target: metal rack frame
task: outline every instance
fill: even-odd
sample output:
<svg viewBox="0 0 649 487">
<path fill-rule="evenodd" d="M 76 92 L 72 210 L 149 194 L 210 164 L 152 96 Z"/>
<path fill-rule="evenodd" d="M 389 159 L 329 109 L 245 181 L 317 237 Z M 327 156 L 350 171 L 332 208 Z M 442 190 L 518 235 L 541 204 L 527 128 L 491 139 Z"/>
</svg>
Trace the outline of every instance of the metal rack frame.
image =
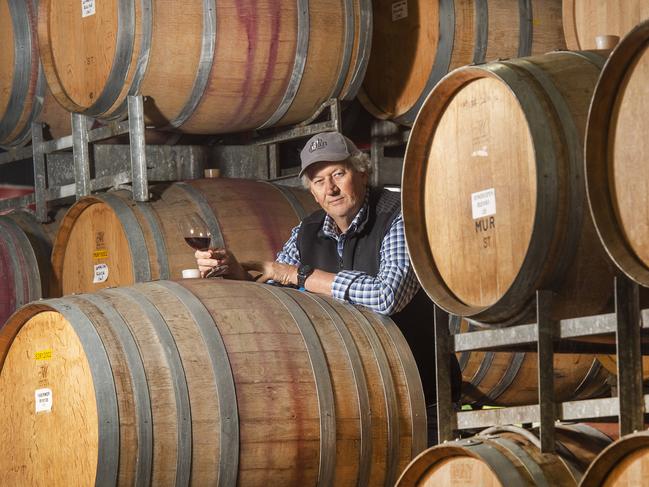
<svg viewBox="0 0 649 487">
<path fill-rule="evenodd" d="M 341 116 L 341 104 L 339 99 L 333 98 L 323 103 L 313 115 L 308 119 L 293 127 L 279 130 L 269 135 L 263 135 L 255 136 L 252 140 L 252 145 L 269 145 L 310 136 L 323 132 L 332 131 L 336 131 L 340 132 L 342 127 Z M 329 119 L 322 122 L 314 123 L 327 109 L 329 112 Z"/>
<path fill-rule="evenodd" d="M 380 186 L 384 184 L 401 184 L 401 177 L 404 160 L 399 157 L 389 157 L 385 155 L 385 148 L 401 146 L 407 144 L 411 130 L 390 121 L 381 121 L 377 120 L 372 123 L 371 132 L 371 142 L 370 155 L 373 169 L 372 176 L 372 185 L 376 186 Z"/>
<path fill-rule="evenodd" d="M 341 132 L 342 128 L 341 107 L 341 103 L 339 99 L 334 98 L 328 100 L 320 106 L 318 110 L 308 119 L 301 123 L 293 127 L 279 131 L 271 135 L 262 135 L 253 140 L 253 145 L 268 145 L 269 163 L 269 180 L 275 180 L 281 177 L 279 154 L 279 143 L 311 136 L 315 135 L 319 133 L 332 131 Z M 316 123 L 314 123 L 325 111 L 329 112 L 328 120 Z"/>
<path fill-rule="evenodd" d="M 43 126 L 38 123 L 32 124 L 32 145 L 28 147 L 10 148 L 0 156 L 0 165 L 31 158 L 33 162 L 34 193 L 0 201 L 0 211 L 21 208 L 34 204 L 37 220 L 47 222 L 47 203 L 74 196 L 78 199 L 95 191 L 128 184 L 132 185 L 133 200 L 142 202 L 149 200 L 148 177 L 147 169 L 153 169 L 147 166 L 144 117 L 144 96 L 128 96 L 128 119 L 111 123 L 96 129 L 88 130 L 93 118 L 77 113 L 71 113 L 72 135 L 49 141 L 43 141 Z M 289 128 L 268 130 L 259 135 L 244 134 L 246 145 L 269 145 L 269 172 L 271 177 L 280 177 L 280 168 L 277 143 L 309 136 L 325 131 L 341 131 L 341 107 L 339 99 L 331 99 L 324 102 L 311 117 L 298 125 Z M 125 134 L 129 134 L 130 170 L 91 178 L 92 143 Z M 74 184 L 49 185 L 47 160 L 49 155 L 72 148 L 72 164 L 74 171 Z M 314 123 L 327 109 L 329 115 L 327 120 Z M 232 136 L 231 140 L 241 140 L 241 136 Z"/>
<path fill-rule="evenodd" d="M 537 323 L 451 335 L 449 328 L 449 314 L 436 305 L 435 310 L 436 363 L 439 442 L 455 438 L 454 431 L 515 423 L 540 423 L 541 452 L 554 452 L 554 422 L 619 417 L 620 436 L 644 429 L 644 412 L 649 409 L 649 395 L 643 395 L 641 331 L 645 328 L 649 330 L 649 310 L 640 310 L 639 285 L 621 276 L 615 278 L 615 313 L 556 321 L 550 319 L 553 296 L 552 292 L 540 290 L 536 295 Z M 535 344 L 538 355 L 538 381 L 539 399 L 538 404 L 497 409 L 454 412 L 451 398 L 450 367 L 449 361 L 440 359 L 451 353 L 474 350 L 510 350 L 514 347 L 523 347 Z M 585 344 L 577 351 L 588 353 L 596 349 L 603 353 L 617 353 L 617 397 L 556 403 L 554 395 L 554 366 L 554 353 L 561 353 L 560 340 L 615 333 L 615 343 L 596 346 Z"/>
<path fill-rule="evenodd" d="M 34 194 L 0 201 L 0 210 L 15 209 L 35 204 L 35 215 L 40 222 L 48 222 L 47 203 L 69 197 L 74 196 L 78 199 L 89 194 L 93 191 L 112 187 L 116 185 L 132 183 L 133 196 L 136 201 L 148 201 L 148 185 L 144 133 L 143 96 L 128 96 L 129 120 L 111 123 L 105 126 L 92 130 L 88 129 L 92 119 L 82 114 L 71 113 L 72 129 L 71 135 L 49 141 L 43 141 L 43 126 L 39 123 L 32 124 L 32 147 L 11 149 L 6 153 L 0 155 L 0 164 L 33 158 Z M 91 179 L 90 162 L 91 157 L 90 144 L 98 141 L 129 133 L 131 169 L 130 173 L 113 174 L 102 178 Z M 73 148 L 74 184 L 51 186 L 47 184 L 47 155 Z"/>
</svg>

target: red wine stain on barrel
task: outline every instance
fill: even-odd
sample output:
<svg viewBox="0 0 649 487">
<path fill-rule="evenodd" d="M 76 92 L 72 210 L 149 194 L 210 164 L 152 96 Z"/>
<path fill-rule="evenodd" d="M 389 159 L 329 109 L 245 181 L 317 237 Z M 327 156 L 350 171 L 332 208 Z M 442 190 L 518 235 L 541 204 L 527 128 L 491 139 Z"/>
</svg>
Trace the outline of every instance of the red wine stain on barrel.
<svg viewBox="0 0 649 487">
<path fill-rule="evenodd" d="M 256 118 L 256 111 L 261 102 L 268 96 L 269 88 L 274 76 L 278 56 L 280 21 L 280 7 L 279 0 L 270 0 L 270 8 L 269 15 L 264 17 L 271 25 L 271 37 L 269 41 L 260 42 L 259 35 L 260 14 L 255 7 L 256 2 L 251 0 L 238 0 L 236 3 L 239 20 L 243 25 L 247 34 L 248 44 L 245 73 L 241 96 L 235 112 L 235 119 L 232 124 L 250 123 L 251 119 Z M 269 52 L 261 85 L 255 90 L 252 84 L 254 68 L 259 49 L 266 49 L 268 45 Z M 248 109 L 244 110 L 245 105 L 249 105 Z"/>
</svg>

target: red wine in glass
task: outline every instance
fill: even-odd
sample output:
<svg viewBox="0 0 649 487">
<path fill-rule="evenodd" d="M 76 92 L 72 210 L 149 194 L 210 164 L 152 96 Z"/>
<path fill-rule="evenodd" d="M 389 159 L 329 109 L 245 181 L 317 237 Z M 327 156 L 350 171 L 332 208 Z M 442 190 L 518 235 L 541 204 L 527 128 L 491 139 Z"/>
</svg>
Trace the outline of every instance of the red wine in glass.
<svg viewBox="0 0 649 487">
<path fill-rule="evenodd" d="M 192 213 L 179 222 L 179 226 L 186 243 L 193 249 L 201 251 L 205 251 L 210 248 L 211 238 L 211 234 L 204 220 L 197 213 Z"/>
<path fill-rule="evenodd" d="M 210 246 L 211 238 L 209 237 L 185 237 L 186 243 L 195 250 L 204 251 L 208 250 Z"/>
</svg>

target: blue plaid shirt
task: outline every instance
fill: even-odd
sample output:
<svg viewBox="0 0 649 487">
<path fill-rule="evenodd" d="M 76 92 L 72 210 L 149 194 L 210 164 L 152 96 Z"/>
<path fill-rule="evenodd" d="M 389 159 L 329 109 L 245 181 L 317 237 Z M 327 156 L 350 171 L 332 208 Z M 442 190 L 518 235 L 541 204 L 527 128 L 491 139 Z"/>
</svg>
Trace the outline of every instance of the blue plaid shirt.
<svg viewBox="0 0 649 487">
<path fill-rule="evenodd" d="M 400 311 L 407 305 L 419 289 L 420 286 L 411 265 L 406 244 L 402 215 L 398 214 L 383 240 L 380 250 L 380 264 L 378 274 L 374 277 L 360 271 L 344 270 L 337 273 L 332 284 L 331 294 L 336 299 L 367 307 L 380 314 L 391 315 Z M 337 226 L 329 214 L 325 218 L 322 229 L 326 237 L 333 239 L 337 242 L 337 253 L 342 257 L 345 243 L 348 236 L 354 233 L 363 219 L 368 207 L 368 199 L 366 195 L 365 203 L 353 220 L 346 233 L 339 233 Z M 293 228 L 290 238 L 276 257 L 276 262 L 299 266 L 300 258 L 296 240 L 301 224 Z"/>
</svg>

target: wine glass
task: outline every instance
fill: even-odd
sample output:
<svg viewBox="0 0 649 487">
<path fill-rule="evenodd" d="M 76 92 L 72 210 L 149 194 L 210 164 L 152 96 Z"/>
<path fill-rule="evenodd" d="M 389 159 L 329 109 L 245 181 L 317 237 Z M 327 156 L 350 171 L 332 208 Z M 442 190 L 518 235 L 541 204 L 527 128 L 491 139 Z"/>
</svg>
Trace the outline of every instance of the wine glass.
<svg viewBox="0 0 649 487">
<path fill-rule="evenodd" d="M 192 213 L 185 216 L 178 224 L 181 233 L 188 245 L 195 250 L 204 251 L 208 250 L 210 248 L 211 240 L 211 234 L 207 225 L 203 219 L 196 213 Z"/>
</svg>

